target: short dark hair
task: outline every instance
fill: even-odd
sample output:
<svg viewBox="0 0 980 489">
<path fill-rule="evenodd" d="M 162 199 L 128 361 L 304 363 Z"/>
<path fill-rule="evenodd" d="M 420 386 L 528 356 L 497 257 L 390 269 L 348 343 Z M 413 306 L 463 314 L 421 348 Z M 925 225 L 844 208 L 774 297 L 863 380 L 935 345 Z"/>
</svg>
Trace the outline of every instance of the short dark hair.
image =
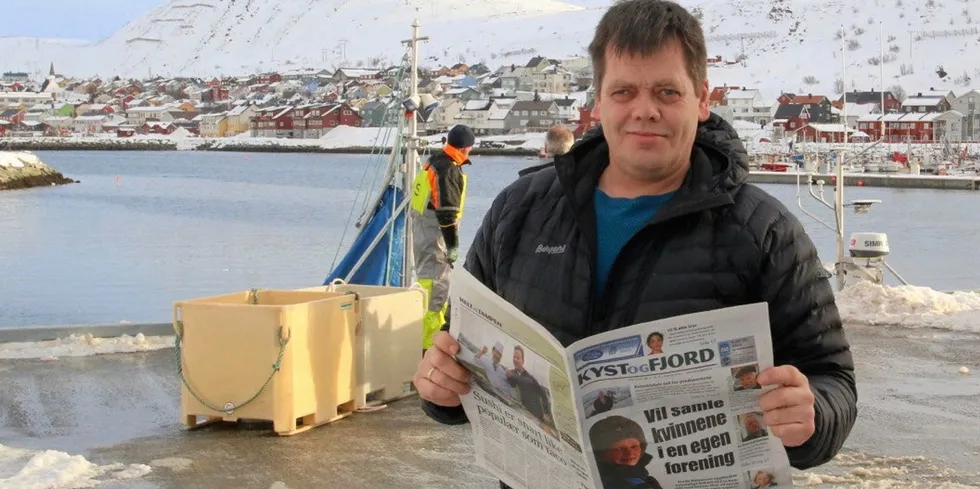
<svg viewBox="0 0 980 489">
<path fill-rule="evenodd" d="M 686 58 L 687 72 L 696 87 L 707 79 L 707 49 L 701 24 L 691 13 L 677 3 L 665 0 L 619 0 L 607 10 L 596 27 L 594 37 L 589 46 L 589 53 L 592 60 L 596 91 L 600 89 L 605 69 L 607 48 L 611 45 L 617 55 L 649 56 L 671 41 L 678 42 Z"/>
</svg>

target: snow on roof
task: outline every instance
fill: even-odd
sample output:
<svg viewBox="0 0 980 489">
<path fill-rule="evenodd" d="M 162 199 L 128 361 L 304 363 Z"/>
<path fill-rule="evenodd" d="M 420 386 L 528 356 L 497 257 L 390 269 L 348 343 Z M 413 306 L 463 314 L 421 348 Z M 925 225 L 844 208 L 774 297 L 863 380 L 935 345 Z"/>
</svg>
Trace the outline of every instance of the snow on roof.
<svg viewBox="0 0 980 489">
<path fill-rule="evenodd" d="M 463 108 L 461 110 L 473 111 L 484 110 L 488 110 L 491 101 L 484 99 L 478 99 L 474 100 L 467 101 Z"/>
</svg>

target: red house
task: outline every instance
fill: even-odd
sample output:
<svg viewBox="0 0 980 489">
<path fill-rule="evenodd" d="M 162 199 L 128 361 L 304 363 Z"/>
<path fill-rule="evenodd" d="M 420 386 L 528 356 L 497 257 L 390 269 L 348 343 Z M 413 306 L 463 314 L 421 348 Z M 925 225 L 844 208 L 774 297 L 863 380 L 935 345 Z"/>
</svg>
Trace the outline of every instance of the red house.
<svg viewBox="0 0 980 489">
<path fill-rule="evenodd" d="M 174 133 L 178 126 L 170 122 L 148 121 L 141 126 L 139 130 L 140 134 L 155 134 L 168 135 Z"/>
<path fill-rule="evenodd" d="M 581 138 L 588 130 L 598 125 L 600 121 L 597 119 L 593 118 L 593 107 L 583 106 L 585 107 L 579 107 L 579 117 L 578 124 L 573 131 L 573 135 L 577 139 Z"/>
<path fill-rule="evenodd" d="M 936 122 L 944 117 L 947 113 L 928 112 L 930 113 L 901 113 L 885 114 L 883 123 L 885 130 L 881 129 L 882 123 L 880 115 L 871 115 L 858 120 L 858 129 L 867 133 L 875 140 L 883 138 L 887 142 L 932 142 L 936 140 Z M 950 116 L 955 117 L 955 113 Z"/>
<path fill-rule="evenodd" d="M 201 93 L 201 101 L 210 103 L 224 101 L 229 99 L 229 91 L 227 88 L 217 87 L 211 87 Z"/>
<path fill-rule="evenodd" d="M 335 105 L 328 109 L 323 118 L 323 127 L 328 128 L 336 127 L 340 125 L 359 127 L 362 125 L 362 119 L 357 110 L 345 103 Z"/>
<path fill-rule="evenodd" d="M 811 123 L 796 131 L 796 140 L 799 142 L 805 141 L 810 142 L 833 143 L 842 143 L 854 133 L 854 129 L 847 127 L 843 124 Z"/>
<path fill-rule="evenodd" d="M 773 119 L 773 128 L 781 128 L 786 132 L 790 132 L 798 130 L 810 123 L 810 118 L 809 111 L 805 104 L 794 104 L 793 103 L 779 105 Z"/>
<path fill-rule="evenodd" d="M 127 110 L 129 108 L 129 104 L 133 102 L 135 99 L 135 97 L 131 95 L 126 95 L 128 96 L 124 96 L 120 101 L 120 104 L 123 109 L 123 110 Z"/>
<path fill-rule="evenodd" d="M 714 87 L 709 95 L 709 105 L 713 107 L 726 105 L 726 100 L 727 94 L 731 87 L 723 86 L 722 87 Z"/>
<path fill-rule="evenodd" d="M 10 124 L 8 122 L 4 121 L 0 121 L 0 137 L 2 137 L 5 135 L 7 128 Z"/>
<path fill-rule="evenodd" d="M 252 117 L 250 123 L 251 135 L 254 137 L 260 137 L 289 138 L 294 137 L 294 122 L 291 114 L 295 109 L 292 107 L 287 106 L 262 109 L 259 110 L 256 116 Z"/>
<path fill-rule="evenodd" d="M 784 105 L 793 103 L 793 99 L 797 96 L 792 93 L 783 92 L 777 99 L 777 101 L 780 105 Z"/>
</svg>

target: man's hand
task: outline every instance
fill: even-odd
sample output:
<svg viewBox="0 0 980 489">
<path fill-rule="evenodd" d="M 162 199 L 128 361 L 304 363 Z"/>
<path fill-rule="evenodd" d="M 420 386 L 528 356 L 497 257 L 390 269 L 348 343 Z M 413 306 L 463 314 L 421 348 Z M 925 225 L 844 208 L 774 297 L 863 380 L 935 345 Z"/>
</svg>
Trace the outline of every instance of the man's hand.
<svg viewBox="0 0 980 489">
<path fill-rule="evenodd" d="M 447 249 L 447 259 L 450 264 L 452 264 L 456 262 L 458 258 L 458 248 L 456 247 L 452 247 Z"/>
<path fill-rule="evenodd" d="M 467 394 L 470 389 L 469 382 L 470 374 L 453 358 L 459 351 L 460 347 L 457 341 L 451 337 L 448 332 L 440 331 L 433 339 L 433 347 L 426 351 L 413 380 L 421 398 L 440 406 L 449 407 L 455 407 L 461 405 L 460 394 Z"/>
<path fill-rule="evenodd" d="M 784 446 L 793 447 L 802 445 L 814 434 L 815 426 L 814 395 L 810 389 L 808 379 L 796 367 L 785 365 L 768 369 L 760 373 L 757 379 L 762 386 L 774 385 L 778 387 L 760 397 L 759 405 L 764 412 L 764 421 L 772 434 L 781 439 Z"/>
</svg>

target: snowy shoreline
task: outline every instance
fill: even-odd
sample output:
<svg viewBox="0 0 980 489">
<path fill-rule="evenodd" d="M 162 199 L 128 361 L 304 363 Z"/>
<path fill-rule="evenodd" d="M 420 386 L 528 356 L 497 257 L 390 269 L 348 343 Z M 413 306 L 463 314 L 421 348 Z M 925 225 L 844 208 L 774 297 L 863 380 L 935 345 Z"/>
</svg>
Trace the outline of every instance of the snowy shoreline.
<svg viewBox="0 0 980 489">
<path fill-rule="evenodd" d="M 858 283 L 837 294 L 837 304 L 845 325 L 879 328 L 974 334 L 980 335 L 980 292 L 962 291 L 947 293 L 916 286 L 881 286 L 868 283 Z M 155 351 L 174 347 L 174 336 L 161 333 L 167 329 L 162 323 L 153 328 L 145 327 L 146 334 L 134 332 L 141 326 L 122 322 L 118 331 L 113 331 L 107 326 L 98 331 L 85 331 L 85 326 L 59 328 L 58 339 L 39 341 L 0 341 L 0 360 L 37 359 L 44 361 L 55 361 L 60 357 L 67 357 Z M 17 332 L 14 328 L 6 332 Z M 1 328 L 0 339 L 4 336 Z"/>
<path fill-rule="evenodd" d="M 28 152 L 0 151 L 0 190 L 13 190 L 44 186 L 60 185 L 72 183 L 76 183 L 74 179 L 68 178 L 53 168 L 46 165 L 35 155 Z"/>
<path fill-rule="evenodd" d="M 352 154 L 387 153 L 394 144 L 397 133 L 397 128 L 339 126 L 318 139 L 255 137 L 244 134 L 227 137 L 204 137 L 190 136 L 185 133 L 170 135 L 148 134 L 122 138 L 110 135 L 75 137 L 18 137 L 2 138 L 6 148 L 24 151 L 86 150 L 103 151 L 216 151 L 261 152 L 347 153 Z M 524 133 L 508 135 L 479 137 L 472 154 L 511 156 L 536 156 L 544 145 L 544 133 Z M 427 150 L 438 148 L 445 133 L 423 136 L 423 142 L 428 142 Z M 480 147 L 482 142 L 494 143 L 492 147 Z"/>
</svg>

